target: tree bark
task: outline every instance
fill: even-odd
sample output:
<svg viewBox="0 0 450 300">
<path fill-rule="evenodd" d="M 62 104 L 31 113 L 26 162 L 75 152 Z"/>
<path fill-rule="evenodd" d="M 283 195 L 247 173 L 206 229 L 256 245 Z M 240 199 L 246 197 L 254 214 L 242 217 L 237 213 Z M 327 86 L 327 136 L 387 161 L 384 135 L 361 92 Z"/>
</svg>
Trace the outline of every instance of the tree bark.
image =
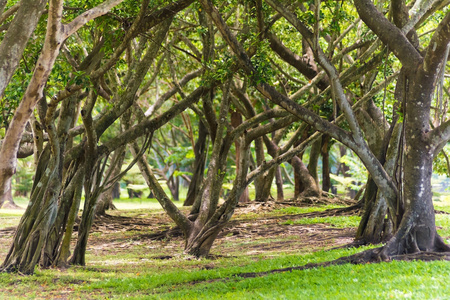
<svg viewBox="0 0 450 300">
<path fill-rule="evenodd" d="M 50 74 L 63 43 L 68 37 L 89 21 L 108 12 L 113 7 L 124 0 L 109 0 L 89 10 L 76 18 L 69 24 L 62 24 L 63 1 L 57 0 L 52 0 L 49 5 L 49 11 L 46 34 L 43 48 L 39 57 L 31 79 L 28 85 L 24 95 L 14 115 L 13 121 L 11 122 L 0 150 L 0 156 L 2 159 L 0 162 L 0 203 L 3 197 L 5 186 L 12 175 L 16 173 L 17 159 L 17 154 L 20 144 L 21 137 L 27 123 L 37 103 L 43 96 L 43 90 L 46 82 Z M 15 40 L 21 36 L 30 36 L 38 20 L 46 1 L 25 1 L 20 7 L 18 12 L 23 10 L 22 18 L 19 22 L 30 21 L 31 26 L 23 28 L 23 23 L 19 23 L 15 31 L 10 31 L 13 36 L 9 39 Z M 14 70 L 22 56 L 23 49 L 27 41 L 25 37 L 19 40 L 22 45 L 18 48 L 5 42 L 5 47 L 10 49 L 1 50 L 4 40 L 0 46 L 0 55 L 6 55 L 3 61 L 4 66 L 2 68 L 2 59 L 0 58 L 0 76 L 6 78 L 11 77 Z M 0 95 L 2 94 L 8 81 L 0 81 L 5 84 L 5 87 L 0 86 Z M 8 70 L 11 58 L 13 61 L 13 68 Z M 28 15 L 28 8 L 32 8 L 30 17 Z"/>
<path fill-rule="evenodd" d="M 331 171 L 329 157 L 329 150 L 330 136 L 326 135 L 323 135 L 322 140 L 321 154 L 322 156 L 322 190 L 325 192 L 329 192 L 332 186 L 331 184 L 331 180 L 330 175 Z"/>
<path fill-rule="evenodd" d="M 120 184 L 116 181 L 111 188 L 105 191 L 100 195 L 96 208 L 95 215 L 106 215 L 106 210 L 115 210 L 116 208 L 113 203 L 113 201 L 116 192 L 115 187 Z M 110 160 L 115 163 L 110 166 L 106 174 L 111 174 L 109 178 L 105 178 L 106 181 L 110 180 L 120 174 L 123 163 L 125 157 L 126 147 L 122 146 L 115 151 L 113 156 Z"/>
<path fill-rule="evenodd" d="M 283 201 L 284 199 L 283 184 L 283 180 L 280 166 L 277 166 L 275 172 L 275 179 L 277 190 L 277 201 Z"/>
<path fill-rule="evenodd" d="M 320 152 L 322 141 L 322 139 L 319 139 L 315 141 L 311 147 L 310 154 L 309 162 L 307 167 L 310 174 L 314 179 L 316 183 L 317 186 L 319 186 L 319 179 L 317 170 L 318 168 L 318 164 L 319 158 L 321 151 Z"/>
<path fill-rule="evenodd" d="M 183 205 L 186 206 L 191 206 L 194 202 L 200 191 L 200 187 L 203 180 L 204 171 L 205 167 L 207 153 L 206 152 L 206 148 L 208 132 L 205 126 L 202 121 L 199 121 L 198 138 L 194 148 L 195 159 L 194 166 L 194 170 L 193 175 L 190 182 L 187 194 L 186 199 Z"/>
<path fill-rule="evenodd" d="M 433 142 L 433 134 L 439 131 L 438 127 L 430 135 L 430 112 L 435 83 L 439 70 L 439 65 L 448 60 L 444 56 L 450 41 L 450 13 L 446 15 L 433 35 L 424 57 L 417 50 L 405 35 L 409 30 L 402 31 L 390 22 L 374 7 L 372 2 L 364 0 L 355 1 L 355 6 L 363 21 L 391 48 L 402 63 L 407 72 L 409 84 L 405 100 L 405 162 L 403 169 L 404 180 L 403 187 L 404 194 L 402 201 L 405 207 L 405 212 L 396 233 L 382 249 L 380 255 L 381 259 L 389 259 L 393 255 L 426 251 L 450 251 L 450 247 L 446 245 L 436 231 L 434 210 L 432 201 L 431 180 L 434 148 L 437 144 Z M 442 140 L 448 138 L 442 136 Z"/>
<path fill-rule="evenodd" d="M 235 128 L 242 124 L 242 115 L 238 112 L 235 111 L 231 113 L 231 125 Z M 238 163 L 240 159 L 240 153 L 241 153 L 240 149 L 241 145 L 239 140 L 235 140 L 236 162 L 236 173 L 239 173 L 239 165 Z M 241 195 L 239 202 L 243 203 L 248 202 L 250 201 L 248 187 L 246 187 Z M 270 183 L 272 182 L 271 180 Z"/>
<path fill-rule="evenodd" d="M 0 98 L 3 97 L 3 94 L 19 63 L 22 58 L 22 55 L 28 41 L 36 27 L 39 20 L 44 10 L 47 1 L 39 0 L 40 1 L 30 0 L 20 0 L 20 6 L 7 32 L 0 45 L 0 78 L 3 78 L 0 82 Z"/>
</svg>

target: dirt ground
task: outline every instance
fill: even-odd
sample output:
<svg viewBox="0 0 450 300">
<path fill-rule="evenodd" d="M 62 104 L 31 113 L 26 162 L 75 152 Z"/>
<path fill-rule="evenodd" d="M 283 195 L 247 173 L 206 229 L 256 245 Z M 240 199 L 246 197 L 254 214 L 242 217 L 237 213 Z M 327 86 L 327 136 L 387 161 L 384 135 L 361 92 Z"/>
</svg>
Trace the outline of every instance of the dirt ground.
<svg viewBox="0 0 450 300">
<path fill-rule="evenodd" d="M 265 254 L 269 255 L 274 252 L 307 252 L 344 246 L 352 243 L 357 228 L 336 228 L 329 224 L 319 224 L 301 225 L 297 224 L 287 225 L 282 224 L 288 220 L 294 221 L 306 217 L 320 217 L 338 215 L 354 215 L 359 210 L 351 210 L 345 213 L 338 210 L 292 215 L 273 216 L 270 211 L 278 208 L 290 206 L 290 202 L 281 204 L 272 202 L 242 205 L 238 207 L 233 218 L 219 235 L 212 248 L 212 256 L 231 253 L 239 253 L 249 255 Z M 97 219 L 91 231 L 101 233 L 94 238 L 90 238 L 89 246 L 97 250 L 113 248 L 117 249 L 126 248 L 131 245 L 144 244 L 150 247 L 156 247 L 159 243 L 169 250 L 182 251 L 183 241 L 182 233 L 164 213 L 155 213 L 151 214 L 139 215 L 133 218 L 117 215 L 110 215 Z M 120 231 L 124 232 L 129 231 L 134 233 L 126 240 L 118 236 L 116 239 L 108 234 Z M 161 258 L 171 258 L 168 250 L 168 255 Z"/>
<path fill-rule="evenodd" d="M 224 254 L 269 255 L 278 252 L 307 252 L 344 246 L 351 243 L 355 235 L 356 228 L 337 228 L 327 224 L 298 225 L 298 224 L 287 225 L 281 224 L 288 220 L 294 221 L 301 218 L 308 217 L 338 215 L 352 215 L 359 212 L 353 209 L 348 212 L 336 210 L 293 215 L 274 215 L 270 213 L 274 209 L 291 206 L 293 203 L 271 203 L 253 203 L 242 205 L 237 208 L 234 216 L 227 226 L 222 230 L 213 246 L 211 254 L 220 256 Z M 157 252 L 161 259 L 167 259 L 182 252 L 183 244 L 183 238 L 180 230 L 175 227 L 173 222 L 162 212 L 148 212 L 131 214 L 131 216 L 121 216 L 121 211 L 112 211 L 109 215 L 96 218 L 89 240 L 88 250 L 93 251 L 94 255 L 111 254 L 126 250 L 134 246 L 142 245 L 149 249 L 155 249 L 155 256 Z M 0 230 L 0 260 L 4 259 L 16 228 L 12 227 Z"/>
</svg>

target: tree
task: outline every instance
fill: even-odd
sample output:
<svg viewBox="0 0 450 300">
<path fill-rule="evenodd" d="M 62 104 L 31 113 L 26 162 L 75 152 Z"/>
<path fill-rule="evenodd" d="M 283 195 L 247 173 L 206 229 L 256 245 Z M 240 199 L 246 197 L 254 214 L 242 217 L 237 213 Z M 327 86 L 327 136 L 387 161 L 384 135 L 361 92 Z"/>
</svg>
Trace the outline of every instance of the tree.
<svg viewBox="0 0 450 300">
<path fill-rule="evenodd" d="M 46 1 L 22 1 L 3 13 L 7 1 L 3 1 L 0 7 L 3 19 L 17 11 L 16 15 L 11 23 L 7 32 L 0 45 L 0 83 L 0 96 L 2 96 L 17 67 L 22 56 L 26 45 L 29 39 L 36 27 L 40 17 L 43 12 Z M 12 203 L 11 186 L 11 178 L 16 169 L 15 156 L 18 150 L 20 138 L 19 135 L 15 140 L 12 146 L 2 145 L 0 152 L 0 156 L 3 158 L 0 164 L 0 207 L 6 202 Z M 9 157 L 7 160 L 7 154 Z"/>
<path fill-rule="evenodd" d="M 102 160 L 97 158 L 97 138 L 122 114 L 133 104 L 136 92 L 154 58 L 167 31 L 162 29 L 153 50 L 147 52 L 136 73 L 131 76 L 123 100 L 112 110 L 106 112 L 100 120 L 94 124 L 92 114 L 98 95 L 105 95 L 100 78 L 119 58 L 117 53 L 122 53 L 125 49 L 124 45 L 141 30 L 148 30 L 164 20 L 170 19 L 177 11 L 177 4 L 180 10 L 188 5 L 188 1 L 182 1 L 168 6 L 149 15 L 145 15 L 148 1 L 144 1 L 140 14 L 126 36 L 107 63 L 98 69 L 99 47 L 93 47 L 92 55 L 87 55 L 84 65 L 80 64 L 88 72 L 97 71 L 90 74 L 94 83 L 89 92 L 82 97 L 88 96 L 85 105 L 80 111 L 84 123 L 81 132 L 85 132 L 87 137 L 81 144 L 66 151 L 71 121 L 75 115 L 73 106 L 78 99 L 64 102 L 59 114 L 60 118 L 58 127 L 54 125 L 55 114 L 59 103 L 68 96 L 80 89 L 82 85 L 69 86 L 52 98 L 42 120 L 49 135 L 49 143 L 40 158 L 30 203 L 19 225 L 14 242 L 2 267 L 3 271 L 18 271 L 31 274 L 39 260 L 43 267 L 66 262 L 68 257 L 59 256 L 61 242 L 66 231 L 65 243 L 70 242 L 73 222 L 77 213 L 83 184 L 87 196 L 86 206 L 83 214 L 79 240 L 72 259 L 73 263 L 84 263 L 84 252 L 97 198 L 102 188 L 101 183 L 96 176 L 102 173 L 102 167 L 95 168 Z M 31 114 L 33 105 L 41 98 L 42 90 L 53 66 L 63 41 L 83 25 L 98 16 L 104 14 L 121 1 L 106 2 L 85 12 L 67 25 L 61 24 L 63 7 L 62 2 L 51 1 L 46 41 L 34 75 L 23 100 L 16 111 L 16 115 L 21 116 L 16 122 L 18 127 L 26 125 L 27 117 L 21 111 L 28 107 L 27 113 Z M 3 150 L 8 141 L 14 142 L 13 132 L 20 136 L 21 130 L 14 131 L 11 125 L 3 144 Z M 67 250 L 67 243 L 61 247 Z M 17 151 L 10 152 L 13 156 Z M 61 196 L 61 202 L 56 201 Z M 85 152 L 78 151 L 85 148 Z"/>
<path fill-rule="evenodd" d="M 450 13 L 443 19 L 434 33 L 425 55 L 420 54 L 406 36 L 421 16 L 414 15 L 411 21 L 401 29 L 386 19 L 370 1 L 355 1 L 356 8 L 362 19 L 393 52 L 411 76 L 408 81 L 410 85 L 405 96 L 405 137 L 406 158 L 412 162 L 404 166 L 404 208 L 404 213 L 396 233 L 382 249 L 379 255 L 384 259 L 388 259 L 394 255 L 424 251 L 450 251 L 436 232 L 431 191 L 432 160 L 435 152 L 442 143 L 446 143 L 448 139 L 448 122 L 432 130 L 428 125 L 435 82 L 442 63 L 446 62 L 448 45 L 450 41 L 449 29 Z M 264 81 L 256 82 L 257 89 L 268 98 L 294 114 L 319 130 L 328 133 L 351 148 L 361 159 L 371 174 L 373 179 L 388 201 L 391 209 L 395 209 L 394 203 L 397 199 L 398 192 L 391 178 L 385 171 L 380 162 L 366 144 L 360 127 L 343 91 L 339 74 L 319 46 L 319 27 L 316 21 L 315 32 L 311 32 L 296 16 L 279 2 L 271 0 L 267 2 L 295 27 L 313 50 L 316 61 L 323 67 L 330 79 L 334 99 L 339 105 L 345 116 L 351 130 L 351 134 L 322 120 L 310 111 L 293 102 Z M 236 55 L 247 74 L 254 77 L 258 73 L 239 42 L 235 38 L 211 2 L 206 0 L 201 2 Z M 315 16 L 318 22 L 320 7 L 319 1 Z M 404 3 L 400 1 L 400 9 L 405 8 Z M 418 12 L 423 14 L 427 10 Z"/>
<path fill-rule="evenodd" d="M 62 24 L 63 1 L 50 1 L 47 30 L 44 46 L 37 62 L 33 75 L 21 102 L 15 112 L 15 115 L 6 133 L 0 152 L 2 159 L 0 165 L 0 201 L 4 200 L 2 195 L 10 190 L 11 178 L 15 172 L 16 166 L 16 160 L 22 134 L 36 104 L 42 97 L 45 84 L 54 65 L 57 56 L 64 41 L 82 26 L 91 20 L 106 13 L 113 7 L 119 4 L 122 0 L 108 1 L 80 15 L 68 24 Z M 0 95 L 2 94 L 18 63 L 22 56 L 23 50 L 29 37 L 32 33 L 43 10 L 46 1 L 41 1 L 37 2 L 33 1 L 23 1 L 16 17 L 18 21 L 13 23 L 18 25 L 10 27 L 1 45 L 7 49 L 14 50 L 14 52 L 3 51 L 4 58 L 0 60 L 6 66 L 2 68 L 5 73 L 2 83 L 3 87 L 0 86 Z M 27 16 L 31 8 L 31 19 Z M 13 63 L 9 66 L 11 57 Z M 26 12 L 27 17 L 23 16 Z M 18 41 L 20 44 L 15 46 Z"/>
</svg>

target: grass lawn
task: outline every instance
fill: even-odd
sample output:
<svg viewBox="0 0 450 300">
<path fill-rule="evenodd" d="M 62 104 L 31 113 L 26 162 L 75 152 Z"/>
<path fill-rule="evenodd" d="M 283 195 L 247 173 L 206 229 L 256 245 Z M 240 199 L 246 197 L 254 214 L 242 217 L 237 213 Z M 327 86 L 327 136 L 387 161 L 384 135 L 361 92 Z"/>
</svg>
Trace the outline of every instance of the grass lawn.
<svg viewBox="0 0 450 300">
<path fill-rule="evenodd" d="M 109 212 L 113 217 L 96 224 L 90 236 L 85 266 L 66 269 L 36 269 L 35 275 L 0 274 L 0 299 L 184 299 L 414 299 L 448 299 L 450 292 L 450 263 L 441 261 L 429 262 L 400 262 L 322 267 L 299 271 L 270 273 L 251 278 L 245 273 L 258 272 L 268 272 L 272 270 L 328 261 L 352 254 L 369 248 L 331 249 L 351 242 L 359 216 L 312 217 L 310 213 L 323 211 L 337 206 L 305 207 L 294 207 L 282 206 L 264 210 L 255 204 L 238 209 L 230 224 L 221 234 L 213 246 L 211 258 L 198 260 L 183 254 L 183 239 L 179 236 L 153 240 L 152 235 L 175 225 L 164 215 L 156 201 L 144 199 L 123 199 L 115 202 L 119 210 Z M 22 211 L 0 210 L 0 260 L 4 260 L 14 232 L 7 227 L 17 226 Z M 436 218 L 439 232 L 450 243 L 450 215 L 438 214 Z M 125 224 L 119 222 L 113 216 L 128 216 L 130 220 Z M 442 210 L 448 211 L 448 205 L 442 205 Z"/>
</svg>

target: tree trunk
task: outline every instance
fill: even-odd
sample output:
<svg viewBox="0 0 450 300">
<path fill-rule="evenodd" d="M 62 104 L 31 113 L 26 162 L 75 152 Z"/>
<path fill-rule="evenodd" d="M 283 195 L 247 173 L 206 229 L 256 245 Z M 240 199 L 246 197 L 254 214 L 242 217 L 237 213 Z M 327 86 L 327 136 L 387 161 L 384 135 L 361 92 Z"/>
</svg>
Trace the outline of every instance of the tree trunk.
<svg viewBox="0 0 450 300">
<path fill-rule="evenodd" d="M 319 186 L 319 179 L 317 170 L 318 166 L 319 157 L 321 153 L 321 149 L 322 139 L 317 139 L 311 146 L 309 162 L 308 163 L 308 170 L 310 174 L 314 179 L 316 181 L 316 185 Z"/>
<path fill-rule="evenodd" d="M 36 265 L 39 261 L 50 229 L 56 217 L 57 209 L 57 201 L 61 184 L 59 171 L 60 167 L 59 154 L 52 157 L 45 169 L 46 171 L 41 178 L 38 178 L 39 184 L 33 191 L 29 204 L 18 226 L 13 243 L 9 251 L 5 260 L 0 268 L 1 271 L 12 272 L 20 272 L 24 274 L 32 274 Z"/>
<path fill-rule="evenodd" d="M 195 199 L 198 195 L 200 191 L 200 187 L 203 180 L 205 166 L 207 153 L 206 154 L 206 149 L 208 132 L 205 126 L 202 121 L 199 121 L 198 138 L 194 148 L 195 159 L 194 166 L 194 170 L 193 175 L 190 182 L 187 194 L 186 199 L 183 205 L 185 206 L 189 206 L 193 205 Z"/>
<path fill-rule="evenodd" d="M 174 201 L 179 201 L 179 177 L 174 177 L 173 174 L 168 182 L 168 186 L 171 193 Z"/>
<path fill-rule="evenodd" d="M 231 125 L 235 128 L 242 124 L 242 117 L 241 113 L 234 111 L 231 114 Z M 240 159 L 240 148 L 241 146 L 239 140 L 235 141 L 236 161 L 236 173 L 239 173 L 239 165 L 238 163 Z M 242 194 L 241 194 L 239 202 L 243 203 L 248 202 L 250 201 L 248 188 L 247 186 Z M 270 194 L 270 189 L 269 192 Z"/>
<path fill-rule="evenodd" d="M 240 158 L 238 162 L 239 166 L 239 171 L 236 175 L 233 187 L 223 205 L 206 220 L 204 218 L 208 212 L 204 211 L 194 222 L 189 232 L 186 236 L 186 243 L 184 252 L 199 257 L 204 257 L 208 256 L 213 243 L 223 227 L 227 224 L 233 214 L 235 208 L 238 203 L 242 193 L 245 189 L 246 185 L 246 177 L 248 168 L 249 156 L 249 143 L 244 143 L 245 139 L 241 139 Z"/>
<path fill-rule="evenodd" d="M 291 164 L 294 169 L 294 198 L 298 198 L 303 191 L 304 191 L 306 187 L 304 185 L 304 180 L 302 180 L 302 174 L 306 176 L 306 173 L 301 173 L 299 168 L 303 162 L 303 158 L 304 152 L 303 152 L 297 156 L 301 163 L 300 165 L 297 161 L 296 157 L 294 162 L 292 159 Z M 308 138 L 309 134 L 308 134 L 311 129 L 312 128 L 308 127 L 303 131 L 301 139 L 295 144 L 300 144 L 300 143 Z"/>
<path fill-rule="evenodd" d="M 369 177 L 366 185 L 366 189 L 364 197 L 365 200 L 364 213 L 361 219 L 356 235 L 356 239 L 364 243 L 375 244 L 386 241 L 391 238 L 393 233 L 398 227 L 398 223 L 397 219 L 401 219 L 403 211 L 399 204 L 396 208 L 391 207 L 388 212 L 388 202 L 397 203 L 397 199 L 386 200 L 371 178 Z M 374 152 L 379 157 L 380 161 L 384 161 L 384 167 L 387 173 L 393 178 L 395 171 L 398 167 L 398 163 L 401 153 L 398 152 L 403 148 L 402 135 L 402 124 L 394 121 L 392 126 L 395 127 L 391 130 L 380 130 L 380 128 L 370 127 L 366 127 L 367 136 L 369 140 L 369 145 Z M 390 137 L 387 153 L 385 153 L 384 146 L 382 146 L 389 137 Z M 386 131 L 385 137 L 381 139 L 383 131 Z M 373 123 L 380 124 L 380 119 Z M 360 124 L 365 124 L 362 120 Z M 374 133 L 378 130 L 378 135 Z"/>
<path fill-rule="evenodd" d="M 322 140 L 321 154 L 322 156 L 322 190 L 325 192 L 329 192 L 331 188 L 331 180 L 330 175 L 331 171 L 329 157 L 329 147 L 330 139 L 331 139 L 329 135 L 323 135 Z"/>
<path fill-rule="evenodd" d="M 59 196 L 58 203 L 57 214 L 53 223 L 50 227 L 42 253 L 43 253 L 39 264 L 43 267 L 49 267 L 54 264 L 59 251 L 60 244 L 65 230 L 71 207 L 75 201 L 74 196 L 77 189 L 81 189 L 81 181 L 80 177 L 84 176 L 84 173 L 80 174 L 80 169 L 84 169 L 78 164 L 83 164 L 76 160 L 69 169 L 64 170 L 62 163 L 59 171 L 61 174 L 61 186 L 58 192 Z M 74 125 L 74 118 L 78 100 L 76 96 L 73 96 L 62 103 L 59 116 L 59 121 L 57 129 L 57 135 L 59 138 L 59 152 L 61 156 L 61 162 L 65 152 L 68 140 L 64 138 L 68 133 L 69 129 Z M 41 156 L 39 164 L 46 162 L 46 157 Z M 51 109 L 54 109 L 55 105 L 51 105 Z M 81 194 L 78 196 L 81 198 Z"/>
<path fill-rule="evenodd" d="M 83 166 L 76 169 L 76 173 L 73 178 L 67 189 L 64 190 L 62 200 L 66 203 L 70 203 L 71 205 L 64 223 L 60 227 L 54 226 L 60 229 L 61 243 L 59 246 L 60 240 L 55 241 L 49 248 L 48 252 L 53 254 L 52 258 L 48 263 L 58 267 L 66 267 L 69 265 L 68 260 L 70 256 L 70 248 L 74 226 L 78 213 L 81 200 L 83 183 L 84 183 L 85 167 Z"/>
<path fill-rule="evenodd" d="M 113 205 L 114 194 L 116 193 L 115 188 L 120 185 L 117 181 L 111 188 L 105 191 L 100 195 L 96 208 L 96 215 L 106 215 L 106 210 L 113 210 L 117 208 Z M 115 151 L 111 160 L 115 164 L 111 164 L 106 174 L 111 174 L 110 178 L 105 178 L 105 180 L 109 180 L 115 177 L 120 174 L 125 155 L 126 150 L 126 146 L 122 146 Z M 120 197 L 120 189 L 119 191 L 119 199 Z"/>
<path fill-rule="evenodd" d="M 58 231 L 61 229 L 54 227 L 55 221 L 64 218 L 64 214 L 58 213 L 59 196 L 61 195 L 63 163 L 63 154 L 65 151 L 65 137 L 73 121 L 74 99 L 65 102 L 60 110 L 60 120 L 57 127 L 54 124 L 54 118 L 58 102 L 58 98 L 56 97 L 51 100 L 43 122 L 49 137 L 49 142 L 40 157 L 31 194 L 30 202 L 19 224 L 13 243 L 1 269 L 5 271 L 15 271 L 27 274 L 32 274 L 36 265 L 39 261 L 45 266 L 48 266 L 48 261 L 52 261 L 54 246 L 59 239 Z"/>
<path fill-rule="evenodd" d="M 284 200 L 283 185 L 283 180 L 282 176 L 281 167 L 279 166 L 276 167 L 275 175 L 277 190 L 277 201 L 282 201 Z"/>
<path fill-rule="evenodd" d="M 298 156 L 292 157 L 291 163 L 297 175 L 297 179 L 299 183 L 303 189 L 297 197 L 316 197 L 320 196 L 320 190 L 317 184 L 315 179 L 311 176 L 306 166 Z"/>
<path fill-rule="evenodd" d="M 433 95 L 436 69 L 425 70 L 421 64 L 416 71 L 409 75 L 411 84 L 407 96 L 405 128 L 405 162 L 403 166 L 404 183 L 402 204 L 404 205 L 405 210 L 397 231 L 382 250 L 381 257 L 388 258 L 392 255 L 425 251 L 450 251 L 450 247 L 444 243 L 443 239 L 438 235 L 436 230 L 431 181 L 433 166 L 434 151 L 427 134 L 430 130 L 430 108 Z M 446 19 L 450 20 L 449 14 Z"/>
<path fill-rule="evenodd" d="M 225 224 L 221 224 L 212 228 L 206 232 L 205 231 L 203 226 L 193 227 L 189 233 L 188 237 L 186 239 L 185 244 L 184 253 L 192 255 L 199 258 L 208 256 L 211 250 L 211 248 L 218 235 Z"/>
<path fill-rule="evenodd" d="M 254 182 L 255 190 L 255 200 L 258 201 L 264 202 L 268 197 L 264 190 L 264 186 L 266 178 L 264 174 L 263 174 L 257 177 Z M 263 138 L 258 138 L 254 141 L 255 145 L 255 149 L 256 167 L 262 165 L 265 160 L 264 159 L 264 147 Z"/>
<path fill-rule="evenodd" d="M 0 198 L 0 208 L 11 209 L 16 209 L 20 208 L 14 203 L 12 192 L 12 177 L 8 177 L 10 178 L 5 178 L 3 189 L 3 194 Z"/>
<path fill-rule="evenodd" d="M 23 52 L 29 39 L 34 31 L 48 1 L 38 0 L 22 0 L 20 2 L 20 6 L 3 39 L 0 45 L 0 76 L 2 79 L 0 82 L 0 98 L 2 98 L 6 87 L 10 81 L 22 57 Z"/>
<path fill-rule="evenodd" d="M 264 202 L 270 200 L 268 199 L 273 200 L 271 193 L 272 184 L 275 176 L 275 167 L 274 167 L 269 170 L 265 172 L 260 176 L 262 179 L 263 184 L 262 186 L 262 190 L 260 191 L 260 195 L 257 201 Z"/>
</svg>

